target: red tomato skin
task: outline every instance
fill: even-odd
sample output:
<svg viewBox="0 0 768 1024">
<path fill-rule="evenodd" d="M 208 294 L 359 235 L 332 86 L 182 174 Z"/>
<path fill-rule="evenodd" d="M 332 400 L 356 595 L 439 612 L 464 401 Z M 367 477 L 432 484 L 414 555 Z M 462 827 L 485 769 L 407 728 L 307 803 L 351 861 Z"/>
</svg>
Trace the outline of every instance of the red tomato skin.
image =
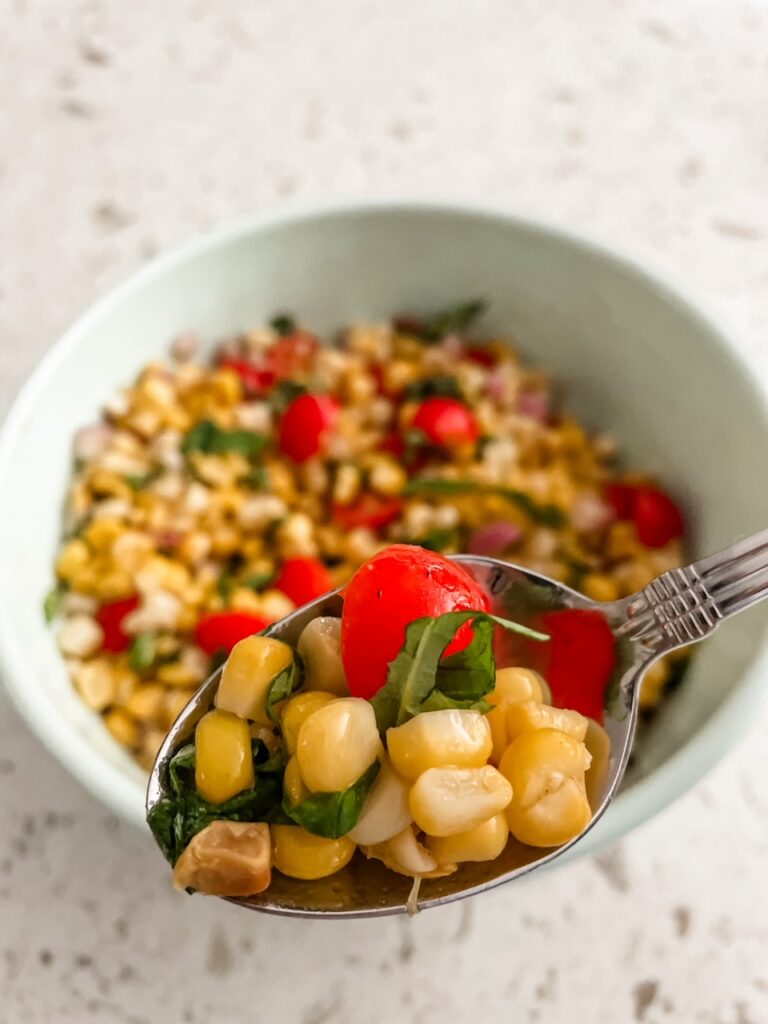
<svg viewBox="0 0 768 1024">
<path fill-rule="evenodd" d="M 281 452 L 296 463 L 304 462 L 321 451 L 327 436 L 333 429 L 338 418 L 339 406 L 334 400 L 324 395 L 304 394 L 297 397 L 287 408 L 281 419 L 278 432 L 278 444 Z"/>
<path fill-rule="evenodd" d="M 606 618 L 601 612 L 591 609 L 567 609 L 545 613 L 541 617 L 540 628 L 550 636 L 549 641 L 530 646 L 531 652 L 538 662 L 536 666 L 545 677 L 550 687 L 554 706 L 577 711 L 603 724 L 605 693 L 616 663 L 615 639 Z"/>
<path fill-rule="evenodd" d="M 437 554 L 415 546 L 399 544 L 390 546 L 363 565 L 355 574 L 345 589 L 342 622 L 342 656 L 350 694 L 369 699 L 385 684 L 389 662 L 394 659 L 403 645 L 407 625 L 423 616 L 436 616 L 449 611 L 470 610 L 489 611 L 488 598 L 477 582 L 460 566 Z M 471 625 L 465 624 L 445 653 L 447 655 L 465 647 L 472 639 Z"/>
<path fill-rule="evenodd" d="M 101 606 L 95 616 L 103 632 L 102 650 L 112 653 L 120 653 L 125 651 L 129 648 L 132 637 L 123 631 L 122 625 L 125 618 L 139 606 L 139 598 L 134 596 L 129 598 L 109 602 Z"/>
<path fill-rule="evenodd" d="M 352 503 L 348 505 L 334 504 L 332 510 L 333 521 L 344 530 L 348 531 L 361 527 L 366 527 L 376 532 L 382 529 L 398 518 L 402 512 L 404 504 L 403 499 L 397 496 L 385 497 L 365 492 Z"/>
<path fill-rule="evenodd" d="M 473 412 L 461 402 L 448 398 L 430 398 L 420 404 L 412 421 L 412 427 L 421 430 L 431 444 L 443 447 L 449 447 L 476 442 L 479 436 L 479 428 Z"/>
<path fill-rule="evenodd" d="M 195 639 L 199 647 L 210 656 L 221 650 L 230 652 L 237 642 L 245 638 L 259 633 L 270 624 L 268 620 L 251 613 L 238 611 L 210 612 L 200 618 L 195 629 Z"/>
<path fill-rule="evenodd" d="M 646 486 L 637 488 L 633 515 L 638 537 L 643 545 L 650 548 L 661 548 L 674 539 L 683 535 L 684 525 L 681 512 L 669 496 L 656 488 Z"/>
<path fill-rule="evenodd" d="M 496 365 L 498 360 L 494 353 L 483 347 L 470 347 L 464 353 L 465 357 L 476 364 L 486 368 L 490 368 Z"/>
<path fill-rule="evenodd" d="M 605 500 L 613 509 L 618 519 L 625 521 L 633 519 L 637 489 L 634 485 L 614 483 L 606 486 L 604 492 Z"/>
<path fill-rule="evenodd" d="M 230 358 L 219 361 L 219 367 L 223 369 L 229 369 L 237 373 L 241 379 L 245 393 L 250 397 L 266 395 L 274 385 L 276 381 L 275 373 L 267 367 L 259 366 L 247 360 Z"/>
<path fill-rule="evenodd" d="M 310 602 L 334 589 L 334 583 L 328 568 L 318 559 L 310 557 L 299 557 L 285 560 L 274 586 L 288 596 L 298 607 Z"/>
</svg>

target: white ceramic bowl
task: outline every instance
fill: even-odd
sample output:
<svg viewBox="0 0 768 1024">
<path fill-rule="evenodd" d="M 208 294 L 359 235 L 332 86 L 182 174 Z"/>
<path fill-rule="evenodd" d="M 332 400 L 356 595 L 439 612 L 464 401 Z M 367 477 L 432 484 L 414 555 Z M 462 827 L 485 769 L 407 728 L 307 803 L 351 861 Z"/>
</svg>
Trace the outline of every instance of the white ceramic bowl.
<svg viewBox="0 0 768 1024">
<path fill-rule="evenodd" d="M 20 394 L 0 438 L 0 647 L 6 684 L 19 710 L 49 749 L 93 793 L 130 821 L 143 824 L 145 777 L 74 694 L 41 609 L 59 536 L 61 504 L 70 468 L 70 440 L 77 427 L 96 418 L 100 405 L 147 361 L 165 354 L 171 337 L 191 327 L 207 341 L 262 322 L 277 310 L 296 311 L 302 322 L 323 332 L 358 318 L 383 318 L 395 310 L 431 309 L 469 296 L 484 295 L 492 302 L 482 327 L 514 336 L 527 356 L 562 382 L 568 405 L 591 427 L 615 433 L 630 463 L 656 471 L 689 509 L 695 553 L 711 551 L 768 522 L 768 494 L 764 471 L 768 426 L 765 393 L 722 331 L 693 305 L 643 269 L 577 237 L 496 212 L 415 204 L 365 204 L 264 217 L 215 232 L 153 263 L 93 307 L 50 351 Z M 726 625 L 696 656 L 684 686 L 671 698 L 643 749 L 635 778 L 580 849 L 589 849 L 629 830 L 680 795 L 714 765 L 752 717 L 766 678 L 763 616 L 755 610 Z"/>
</svg>

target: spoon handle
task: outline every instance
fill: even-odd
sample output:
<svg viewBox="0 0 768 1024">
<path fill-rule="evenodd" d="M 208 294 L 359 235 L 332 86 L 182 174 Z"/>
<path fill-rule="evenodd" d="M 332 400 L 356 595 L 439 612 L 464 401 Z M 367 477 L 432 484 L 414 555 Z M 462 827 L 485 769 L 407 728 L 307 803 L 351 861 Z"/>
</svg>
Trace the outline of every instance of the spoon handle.
<svg viewBox="0 0 768 1024">
<path fill-rule="evenodd" d="M 674 569 L 661 575 L 624 603 L 626 620 L 617 630 L 618 634 L 643 644 L 655 657 L 704 638 L 712 632 L 722 620 L 750 607 L 768 596 L 768 529 L 739 541 L 718 553 L 704 558 L 686 567 Z"/>
</svg>

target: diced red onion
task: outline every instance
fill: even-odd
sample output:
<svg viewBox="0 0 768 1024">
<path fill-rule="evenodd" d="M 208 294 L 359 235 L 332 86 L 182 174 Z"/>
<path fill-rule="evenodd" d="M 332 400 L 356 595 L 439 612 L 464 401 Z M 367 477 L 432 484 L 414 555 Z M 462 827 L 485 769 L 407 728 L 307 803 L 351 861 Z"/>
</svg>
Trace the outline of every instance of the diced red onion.
<svg viewBox="0 0 768 1024">
<path fill-rule="evenodd" d="M 550 408 L 548 395 L 542 391 L 524 391 L 519 394 L 517 401 L 517 411 L 521 414 L 529 417 L 540 423 L 547 423 L 550 417 Z"/>
<path fill-rule="evenodd" d="M 506 521 L 495 521 L 478 529 L 470 536 L 468 544 L 468 552 L 477 555 L 491 557 L 500 555 L 522 537 L 522 531 L 516 524 Z"/>
<path fill-rule="evenodd" d="M 77 459 L 88 461 L 98 458 L 106 451 L 114 432 L 111 427 L 103 423 L 99 423 L 80 428 L 74 436 L 73 447 L 74 454 Z"/>
<path fill-rule="evenodd" d="M 504 396 L 506 388 L 506 376 L 504 367 L 495 367 L 488 372 L 486 379 L 486 392 L 489 398 L 493 401 L 501 401 Z"/>
<path fill-rule="evenodd" d="M 461 337 L 456 334 L 449 334 L 442 337 L 439 348 L 449 357 L 455 359 L 459 359 L 463 353 L 463 345 Z"/>
<path fill-rule="evenodd" d="M 190 360 L 196 355 L 198 347 L 198 340 L 195 334 L 188 331 L 176 337 L 171 344 L 171 354 L 173 359 L 179 362 L 185 362 Z"/>
</svg>

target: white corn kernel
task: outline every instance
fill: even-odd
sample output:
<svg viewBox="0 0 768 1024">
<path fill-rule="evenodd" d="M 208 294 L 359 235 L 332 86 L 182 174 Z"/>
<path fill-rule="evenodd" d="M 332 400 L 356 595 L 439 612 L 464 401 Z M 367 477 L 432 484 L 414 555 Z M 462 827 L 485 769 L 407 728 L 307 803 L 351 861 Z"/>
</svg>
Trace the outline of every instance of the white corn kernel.
<svg viewBox="0 0 768 1024">
<path fill-rule="evenodd" d="M 288 511 L 286 503 L 280 498 L 274 495 L 253 495 L 245 500 L 238 511 L 237 516 L 240 525 L 249 530 L 259 530 L 285 517 Z"/>
<path fill-rule="evenodd" d="M 410 807 L 416 825 L 428 834 L 439 837 L 453 835 L 473 828 L 505 808 L 512 798 L 512 787 L 507 779 L 494 767 L 487 765 L 479 768 L 431 768 L 421 774 L 412 787 L 409 799 Z"/>
<path fill-rule="evenodd" d="M 509 742 L 514 741 L 519 735 L 536 729 L 547 728 L 557 729 L 578 740 L 583 742 L 587 729 L 588 719 L 577 711 L 555 708 L 532 700 L 511 703 L 506 710 L 507 720 L 507 737 Z"/>
<path fill-rule="evenodd" d="M 300 512 L 289 515 L 277 530 L 277 541 L 284 558 L 301 557 L 314 557 L 317 553 L 317 547 L 314 537 L 314 522 L 310 516 Z"/>
<path fill-rule="evenodd" d="M 304 662 L 305 670 L 305 684 L 308 690 L 326 691 L 341 697 L 349 694 L 341 656 L 341 619 L 327 616 L 321 616 L 314 619 L 304 628 L 298 641 L 297 650 Z"/>
<path fill-rule="evenodd" d="M 86 658 L 96 653 L 99 649 L 103 641 L 103 632 L 97 621 L 90 615 L 83 613 L 78 613 L 64 620 L 57 634 L 57 641 L 59 648 L 64 655 L 69 657 Z"/>
<path fill-rule="evenodd" d="M 333 487 L 333 499 L 337 504 L 348 505 L 356 498 L 360 491 L 361 481 L 359 470 L 353 465 L 349 463 L 344 463 L 338 467 Z"/>
<path fill-rule="evenodd" d="M 332 792 L 344 790 L 355 783 L 381 753 L 381 746 L 373 708 L 369 702 L 358 698 L 341 698 L 319 708 L 304 721 L 299 730 L 296 751 L 302 776 L 312 792 Z"/>
<path fill-rule="evenodd" d="M 115 700 L 116 682 L 115 677 L 108 662 L 100 658 L 81 664 L 73 673 L 73 681 L 76 689 L 89 708 L 100 712 L 105 710 Z"/>
<path fill-rule="evenodd" d="M 412 818 L 408 800 L 410 787 L 407 781 L 395 772 L 387 759 L 382 759 L 380 771 L 367 797 L 360 817 L 355 826 L 348 834 L 353 841 L 360 845 L 372 845 L 387 841 L 411 824 Z"/>
<path fill-rule="evenodd" d="M 487 762 L 492 749 L 490 728 L 484 716 L 478 712 L 469 710 L 447 709 L 419 714 L 401 726 L 390 728 L 387 732 L 387 747 L 394 769 L 407 779 L 415 779 L 428 769 L 442 767 L 479 768 Z"/>
<path fill-rule="evenodd" d="M 510 833 L 505 813 L 501 811 L 485 821 L 468 830 L 446 837 L 428 836 L 426 842 L 427 846 L 439 864 L 448 863 L 479 862 L 495 860 L 505 848 Z"/>
</svg>

